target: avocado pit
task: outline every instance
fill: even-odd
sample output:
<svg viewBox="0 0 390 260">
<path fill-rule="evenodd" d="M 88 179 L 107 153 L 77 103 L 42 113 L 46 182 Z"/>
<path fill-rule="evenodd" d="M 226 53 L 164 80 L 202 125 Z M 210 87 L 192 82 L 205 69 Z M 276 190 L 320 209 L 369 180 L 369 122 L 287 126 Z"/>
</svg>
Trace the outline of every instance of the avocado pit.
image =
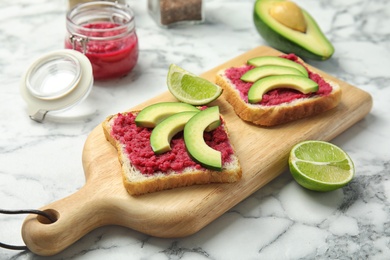
<svg viewBox="0 0 390 260">
<path fill-rule="evenodd" d="M 280 2 L 274 3 L 274 4 L 270 9 L 269 11 L 271 16 L 277 21 L 282 24 L 292 29 L 300 32 L 305 33 L 307 29 L 306 23 L 302 12 L 300 7 L 293 2 L 287 1 L 283 1 L 285 2 Z"/>
</svg>

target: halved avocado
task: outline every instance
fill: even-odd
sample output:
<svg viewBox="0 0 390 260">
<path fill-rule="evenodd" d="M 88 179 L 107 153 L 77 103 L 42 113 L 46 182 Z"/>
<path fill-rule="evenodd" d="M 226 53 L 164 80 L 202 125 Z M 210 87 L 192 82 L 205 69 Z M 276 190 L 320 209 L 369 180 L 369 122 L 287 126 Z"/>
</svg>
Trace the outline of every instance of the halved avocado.
<svg viewBox="0 0 390 260">
<path fill-rule="evenodd" d="M 259 67 L 267 65 L 276 65 L 290 67 L 294 68 L 300 71 L 303 75 L 307 77 L 308 76 L 308 72 L 304 66 L 298 63 L 288 59 L 276 56 L 260 56 L 258 57 L 252 58 L 247 61 L 247 64 L 254 66 Z"/>
<path fill-rule="evenodd" d="M 159 123 L 167 117 L 176 113 L 187 111 L 192 111 L 199 112 L 199 109 L 191 105 L 186 103 L 174 102 L 159 102 L 161 103 L 156 103 L 146 107 L 139 112 L 135 120 L 136 125 L 142 127 L 153 128 Z"/>
<path fill-rule="evenodd" d="M 180 112 L 170 116 L 165 119 L 158 124 L 152 131 L 150 138 L 150 142 L 152 149 L 156 154 L 160 154 L 171 150 L 170 142 L 173 137 L 178 133 L 183 130 L 186 124 L 195 114 L 200 113 L 195 111 L 188 111 L 184 112 Z"/>
<path fill-rule="evenodd" d="M 288 88 L 297 90 L 305 94 L 316 92 L 318 91 L 318 84 L 312 80 L 306 77 L 293 75 L 280 75 L 276 76 L 270 76 L 259 80 L 254 83 L 249 90 L 248 95 L 248 102 L 254 104 L 258 103 L 261 101 L 264 94 L 271 90 L 281 88 Z"/>
<path fill-rule="evenodd" d="M 273 47 L 287 53 L 294 53 L 304 59 L 325 60 L 330 58 L 334 52 L 334 47 L 326 37 L 310 14 L 301 8 L 290 8 L 295 5 L 292 1 L 278 0 L 256 0 L 254 8 L 254 22 L 257 30 L 262 37 Z M 298 19 L 293 18 L 302 16 L 304 23 L 299 26 L 292 22 L 298 20 Z"/>
<path fill-rule="evenodd" d="M 219 107 L 215 106 L 206 109 L 198 113 L 190 119 L 187 123 L 184 128 L 184 139 L 186 146 L 188 152 L 193 159 L 203 166 L 210 169 L 220 171 L 222 170 L 222 159 L 221 152 L 214 149 L 207 145 L 203 137 L 203 133 L 208 126 L 220 120 Z"/>
<path fill-rule="evenodd" d="M 305 76 L 298 70 L 294 68 L 290 67 L 274 65 L 264 65 L 266 66 L 257 67 L 246 72 L 240 79 L 246 82 L 254 82 L 260 79 L 268 76 L 283 75 L 292 75 Z"/>
</svg>

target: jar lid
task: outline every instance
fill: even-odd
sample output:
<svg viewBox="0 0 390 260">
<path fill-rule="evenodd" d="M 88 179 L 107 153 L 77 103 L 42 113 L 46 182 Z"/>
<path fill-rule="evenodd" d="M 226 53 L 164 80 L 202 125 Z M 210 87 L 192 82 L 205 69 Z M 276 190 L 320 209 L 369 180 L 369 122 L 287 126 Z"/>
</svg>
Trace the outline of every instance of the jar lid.
<svg viewBox="0 0 390 260">
<path fill-rule="evenodd" d="M 20 88 L 22 96 L 27 103 L 28 107 L 28 113 L 31 119 L 39 122 L 43 121 L 47 113 L 51 111 L 59 111 L 70 108 L 80 102 L 89 94 L 93 84 L 93 77 L 91 64 L 87 57 L 81 53 L 73 50 L 59 50 L 45 54 L 33 62 L 22 78 L 22 82 Z"/>
</svg>

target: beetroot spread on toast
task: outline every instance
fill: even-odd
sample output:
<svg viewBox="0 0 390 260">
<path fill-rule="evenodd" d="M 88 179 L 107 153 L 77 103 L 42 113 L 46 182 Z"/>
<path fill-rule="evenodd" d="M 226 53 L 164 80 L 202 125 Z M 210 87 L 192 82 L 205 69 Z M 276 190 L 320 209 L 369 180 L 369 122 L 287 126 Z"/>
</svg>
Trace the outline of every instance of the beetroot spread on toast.
<svg viewBox="0 0 390 260">
<path fill-rule="evenodd" d="M 281 56 L 282 57 L 291 60 L 300 64 L 304 66 L 308 72 L 309 78 L 316 82 L 319 86 L 319 90 L 317 92 L 309 94 L 304 94 L 296 90 L 290 89 L 278 89 L 272 90 L 263 95 L 262 101 L 258 104 L 262 105 L 267 106 L 279 105 L 283 103 L 288 103 L 294 100 L 301 98 L 305 98 L 313 96 L 324 96 L 329 95 L 332 91 L 332 87 L 319 75 L 307 69 L 307 67 L 300 63 L 297 56 L 294 54 L 289 54 Z M 235 68 L 230 68 L 226 70 L 225 76 L 233 83 L 236 88 L 240 93 L 242 98 L 245 102 L 248 102 L 248 92 L 253 83 L 245 82 L 240 79 L 243 74 L 255 67 L 251 65 L 246 65 L 241 67 Z"/>
<path fill-rule="evenodd" d="M 122 144 L 125 145 L 125 149 L 130 160 L 133 166 L 143 174 L 151 175 L 157 172 L 169 173 L 173 171 L 181 173 L 185 168 L 190 167 L 205 170 L 202 166 L 192 160 L 186 150 L 183 135 L 180 133 L 173 137 L 171 143 L 171 151 L 158 155 L 154 153 L 150 145 L 150 136 L 153 129 L 136 126 L 135 122 L 136 114 L 131 113 L 123 114 L 119 113 L 116 118 L 112 126 L 112 130 L 111 135 Z M 212 148 L 221 152 L 223 164 L 230 162 L 233 151 L 222 123 L 218 128 L 210 132 L 204 132 L 204 141 Z"/>
</svg>

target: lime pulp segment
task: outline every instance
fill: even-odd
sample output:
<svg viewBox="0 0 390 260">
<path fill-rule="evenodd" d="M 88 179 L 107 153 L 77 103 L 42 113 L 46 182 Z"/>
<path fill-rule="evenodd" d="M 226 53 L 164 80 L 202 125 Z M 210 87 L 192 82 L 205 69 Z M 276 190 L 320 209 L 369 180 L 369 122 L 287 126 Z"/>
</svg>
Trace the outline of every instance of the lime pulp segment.
<svg viewBox="0 0 390 260">
<path fill-rule="evenodd" d="M 293 149 L 293 153 L 297 159 L 306 160 L 304 161 L 323 162 L 338 161 L 346 159 L 346 153 L 336 146 L 326 142 L 318 141 L 307 141 L 297 145 Z"/>
<path fill-rule="evenodd" d="M 181 75 L 181 74 L 176 72 L 172 74 L 174 84 L 181 84 L 181 95 L 186 98 L 191 99 L 203 99 L 213 97 L 217 94 L 217 89 L 210 83 L 204 79 L 199 77 L 195 77 L 188 74 Z"/>
<path fill-rule="evenodd" d="M 314 180 L 325 183 L 342 183 L 349 179 L 351 175 L 350 170 L 351 172 L 351 166 L 347 160 L 342 160 L 344 161 L 335 162 L 321 163 L 317 162 L 297 161 L 295 162 L 295 166 L 301 173 Z"/>
</svg>

